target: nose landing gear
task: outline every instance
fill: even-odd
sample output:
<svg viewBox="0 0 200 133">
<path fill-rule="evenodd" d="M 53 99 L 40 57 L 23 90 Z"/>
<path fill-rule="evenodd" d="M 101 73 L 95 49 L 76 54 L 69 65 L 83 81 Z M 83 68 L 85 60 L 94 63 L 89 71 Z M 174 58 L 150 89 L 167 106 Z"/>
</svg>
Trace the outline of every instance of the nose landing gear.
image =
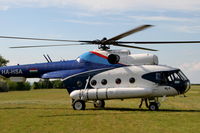
<svg viewBox="0 0 200 133">
<path fill-rule="evenodd" d="M 155 102 L 151 102 L 149 106 L 149 110 L 154 111 L 160 110 L 159 109 L 159 107 L 157 103 Z"/>
<path fill-rule="evenodd" d="M 145 104 L 147 108 L 151 111 L 155 111 L 159 110 L 160 102 L 159 103 L 158 98 L 143 98 L 142 97 L 141 102 L 139 106 L 139 108 L 141 108 L 144 101 L 145 101 Z"/>
</svg>

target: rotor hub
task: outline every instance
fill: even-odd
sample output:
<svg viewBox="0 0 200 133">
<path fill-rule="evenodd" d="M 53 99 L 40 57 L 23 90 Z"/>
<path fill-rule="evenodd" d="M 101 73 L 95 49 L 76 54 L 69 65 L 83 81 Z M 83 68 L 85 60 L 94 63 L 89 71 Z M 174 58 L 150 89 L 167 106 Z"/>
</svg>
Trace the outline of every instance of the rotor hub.
<svg viewBox="0 0 200 133">
<path fill-rule="evenodd" d="M 98 47 L 98 49 L 105 50 L 106 50 L 110 49 L 110 45 L 104 44 L 99 44 Z"/>
</svg>

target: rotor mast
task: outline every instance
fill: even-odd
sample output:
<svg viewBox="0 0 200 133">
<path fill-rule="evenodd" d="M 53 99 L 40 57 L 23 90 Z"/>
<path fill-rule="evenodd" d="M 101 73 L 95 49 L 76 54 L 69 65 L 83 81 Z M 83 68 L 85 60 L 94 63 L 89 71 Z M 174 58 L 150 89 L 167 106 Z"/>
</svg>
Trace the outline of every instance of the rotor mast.
<svg viewBox="0 0 200 133">
<path fill-rule="evenodd" d="M 106 43 L 107 39 L 105 36 L 102 40 L 99 40 L 98 49 L 105 50 L 111 49 L 110 48 L 110 44 Z"/>
</svg>

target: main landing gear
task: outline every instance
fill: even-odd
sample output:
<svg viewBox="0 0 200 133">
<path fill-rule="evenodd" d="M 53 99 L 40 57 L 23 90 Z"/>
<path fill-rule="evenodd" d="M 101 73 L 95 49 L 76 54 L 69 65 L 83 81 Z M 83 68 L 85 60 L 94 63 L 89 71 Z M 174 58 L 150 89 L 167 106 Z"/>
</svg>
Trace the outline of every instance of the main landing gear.
<svg viewBox="0 0 200 133">
<path fill-rule="evenodd" d="M 143 98 L 142 97 L 141 102 L 139 106 L 139 108 L 141 108 L 144 101 L 145 101 L 145 104 L 147 108 L 151 111 L 155 111 L 159 110 L 160 102 L 159 104 L 158 98 Z"/>
<path fill-rule="evenodd" d="M 155 111 L 159 110 L 160 102 L 159 104 L 158 98 L 143 98 L 142 97 L 141 102 L 139 106 L 139 108 L 141 108 L 143 104 L 144 101 L 146 106 L 150 111 Z M 72 105 L 74 110 L 85 110 L 86 106 L 85 102 L 87 101 L 81 100 L 72 100 Z M 96 100 L 92 102 L 95 108 L 96 108 L 100 109 L 105 107 L 105 101 L 103 100 Z"/>
<path fill-rule="evenodd" d="M 94 107 L 97 108 L 104 108 L 105 106 L 105 101 L 103 100 L 98 100 L 94 101 Z"/>
<path fill-rule="evenodd" d="M 74 110 L 85 110 L 86 107 L 85 102 L 84 100 L 72 100 L 72 105 Z M 105 106 L 105 101 L 103 100 L 95 100 L 93 103 L 95 108 L 99 108 L 97 109 L 101 108 L 104 108 Z"/>
<path fill-rule="evenodd" d="M 86 105 L 85 107 L 85 101 L 81 100 L 73 100 L 72 103 L 73 109 L 76 110 L 85 110 Z"/>
</svg>

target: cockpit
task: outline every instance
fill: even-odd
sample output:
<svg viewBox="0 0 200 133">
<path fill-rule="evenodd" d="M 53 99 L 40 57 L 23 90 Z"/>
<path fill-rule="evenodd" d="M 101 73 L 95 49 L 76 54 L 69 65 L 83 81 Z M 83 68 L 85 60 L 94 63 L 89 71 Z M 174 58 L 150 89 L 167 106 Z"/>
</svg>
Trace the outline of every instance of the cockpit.
<svg viewBox="0 0 200 133">
<path fill-rule="evenodd" d="M 180 69 L 176 69 L 178 70 L 164 71 L 154 72 L 143 75 L 142 78 L 153 82 L 162 86 L 163 85 L 170 86 L 174 88 L 181 94 L 186 93 L 190 88 L 190 83 L 188 79 Z"/>
</svg>

